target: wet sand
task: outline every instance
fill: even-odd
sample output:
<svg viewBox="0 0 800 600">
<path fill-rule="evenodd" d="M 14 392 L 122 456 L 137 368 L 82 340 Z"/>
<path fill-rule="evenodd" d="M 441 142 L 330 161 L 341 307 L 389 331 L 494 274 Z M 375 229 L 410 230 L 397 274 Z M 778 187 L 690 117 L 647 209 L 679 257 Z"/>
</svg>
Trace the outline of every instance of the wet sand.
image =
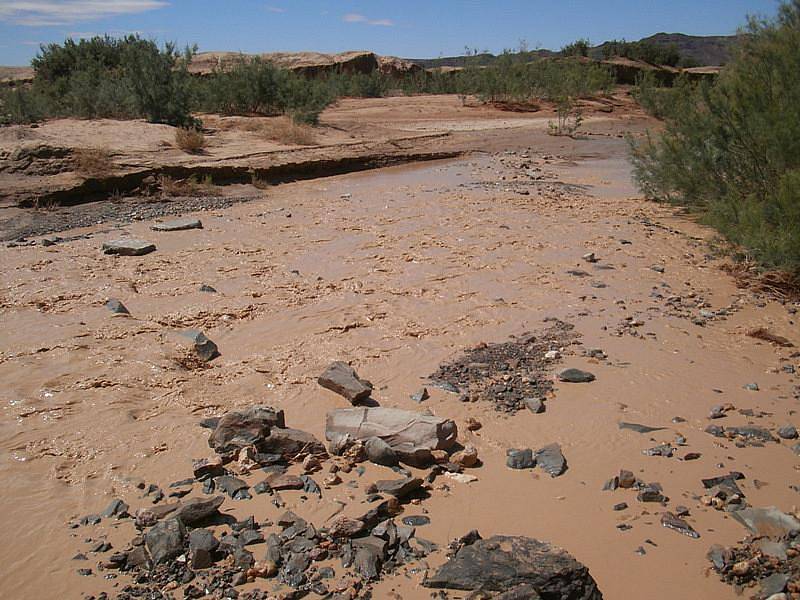
<svg viewBox="0 0 800 600">
<path fill-rule="evenodd" d="M 562 546 L 587 566 L 607 599 L 630 597 L 733 599 L 736 593 L 707 572 L 706 552 L 712 543 L 731 544 L 745 536 L 743 528 L 724 513 L 700 505 L 701 479 L 738 470 L 747 476 L 740 484 L 750 505 L 793 509 L 797 459 L 786 442 L 745 449 L 703 433 L 711 406 L 726 403 L 769 415 L 752 419 L 734 412 L 714 424 L 777 427 L 794 421 L 796 377 L 780 370 L 793 351 L 747 337 L 746 330 L 763 326 L 800 344 L 797 323 L 787 307 L 736 288 L 704 241 L 712 234 L 671 209 L 643 202 L 631 183 L 621 120 L 577 141 L 548 138 L 539 125 L 495 134 L 486 150 L 459 159 L 282 185 L 245 204 L 199 213 L 205 229 L 170 233 L 150 232 L 151 221 L 78 230 L 92 237 L 50 247 L 0 248 L 0 406 L 0 480 L 3 484 L 0 524 L 9 543 L 0 545 L 0 589 L 13 598 L 81 597 L 125 582 L 77 575 L 76 569 L 97 564 L 70 560 L 102 533 L 120 550 L 135 532 L 129 523 L 68 529 L 69 520 L 102 510 L 112 497 L 122 497 L 135 509 L 150 504 L 135 486 L 139 480 L 166 486 L 191 474 L 191 459 L 211 454 L 199 419 L 257 403 L 285 409 L 288 425 L 324 437 L 324 414 L 347 401 L 317 386 L 316 378 L 332 360 L 351 361 L 358 373 L 375 384 L 374 398 L 383 406 L 420 410 L 409 397 L 441 363 L 457 358 L 465 348 L 546 327 L 545 318 L 556 317 L 574 325 L 583 345 L 566 348 L 560 365 L 588 369 L 598 380 L 586 385 L 558 383 L 544 414 L 499 415 L 489 404 L 460 402 L 457 396 L 427 385 L 432 397 L 421 406 L 458 422 L 460 442 L 476 445 L 483 467 L 467 470 L 479 480 L 467 485 L 441 479 L 421 506 L 407 506 L 405 514 L 427 514 L 433 522 L 416 533 L 442 546 L 464 533 L 528 535 Z M 662 485 L 671 509 L 680 503 L 692 509 L 689 521 L 702 537 L 690 539 L 660 526 L 661 506 L 637 502 L 633 490 L 601 491 L 603 483 L 623 468 Z M 570 468 L 561 478 L 505 468 L 505 449 L 560 442 Z M 321 525 L 344 502 L 356 513 L 364 491 L 341 485 L 325 491 L 322 500 L 301 502 L 299 493 L 283 493 L 287 507 Z M 222 356 L 207 369 L 185 370 L 176 361 L 184 352 L 172 331 L 199 328 L 218 344 Z M 428 598 L 420 570 L 403 569 L 374 586 L 374 597 Z M 153 241 L 159 250 L 142 258 L 101 255 L 101 242 L 127 236 Z M 703 298 L 713 310 L 731 306 L 730 315 L 695 326 L 700 307 L 672 310 L 667 296 Z M 282 512 L 258 495 L 252 501 L 225 501 L 225 513 L 274 519 Z M 647 457 L 641 452 L 679 434 L 689 441 L 673 458 Z M 664 431 L 643 435 L 618 428 L 620 420 L 664 427 Z M 131 318 L 112 317 L 102 303 L 116 297 L 130 309 Z M 348 475 L 363 487 L 391 472 L 371 465 L 363 476 Z M 586 359 L 581 348 L 603 348 L 608 360 Z M 484 426 L 470 433 L 463 424 L 471 416 Z M 580 258 L 593 251 L 601 261 L 593 266 Z M 678 460 L 689 451 L 703 454 L 699 461 Z M 204 282 L 218 289 L 217 295 L 197 291 Z M 628 316 L 643 322 L 639 327 L 622 326 Z M 430 566 L 445 560 L 441 551 L 428 559 Z M 585 269 L 589 277 L 567 275 L 569 269 Z M 634 527 L 624 532 L 614 527 L 624 520 Z M 628 502 L 627 511 L 612 511 L 618 502 Z M 757 381 L 760 392 L 742 388 Z"/>
</svg>

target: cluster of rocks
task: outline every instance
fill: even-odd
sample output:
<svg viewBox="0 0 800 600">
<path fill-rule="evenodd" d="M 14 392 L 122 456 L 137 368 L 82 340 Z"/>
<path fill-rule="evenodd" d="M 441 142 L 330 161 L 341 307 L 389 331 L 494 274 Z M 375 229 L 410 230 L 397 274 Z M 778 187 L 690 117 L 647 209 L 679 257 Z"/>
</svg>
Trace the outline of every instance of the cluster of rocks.
<svg viewBox="0 0 800 600">
<path fill-rule="evenodd" d="M 438 370 L 430 376 L 430 380 L 447 391 L 459 394 L 464 402 L 486 401 L 492 403 L 497 410 L 512 413 L 527 407 L 534 412 L 541 412 L 543 405 L 542 400 L 552 391 L 553 385 L 549 370 L 560 355 L 559 350 L 574 343 L 577 338 L 572 325 L 554 319 L 554 324 L 541 333 L 524 335 L 506 343 L 492 344 L 483 343 L 465 352 L 464 356 L 451 363 L 440 366 Z"/>
<path fill-rule="evenodd" d="M 608 480 L 603 487 L 603 491 L 614 491 L 618 489 L 628 489 L 638 492 L 636 497 L 639 502 L 650 503 L 658 503 L 665 505 L 669 500 L 668 496 L 664 495 L 662 486 L 657 482 L 645 482 L 636 477 L 631 471 L 622 469 L 619 473 Z"/>
<path fill-rule="evenodd" d="M 509 468 L 516 470 L 520 470 L 531 469 L 537 466 L 541 468 L 552 477 L 557 477 L 563 474 L 567 469 L 567 462 L 558 444 L 550 444 L 540 449 L 535 452 L 531 449 L 509 449 L 506 454 L 507 456 L 506 463 Z"/>
<path fill-rule="evenodd" d="M 762 446 L 766 443 L 778 441 L 769 430 L 763 427 L 749 425 L 725 427 L 711 424 L 704 431 L 718 438 L 723 438 L 731 440 L 739 447 L 754 446 L 758 447 Z"/>
<path fill-rule="evenodd" d="M 374 407 L 334 410 L 328 414 L 325 429 L 330 451 L 310 433 L 286 427 L 284 412 L 262 405 L 204 420 L 200 424 L 211 430 L 208 442 L 215 456 L 193 461 L 193 477 L 169 485 L 170 502 L 163 502 L 166 494 L 157 485 L 141 486 L 152 505 L 136 511 L 131 518 L 128 504 L 116 499 L 101 515 L 90 515 L 75 526 L 97 524 L 104 518 L 130 518 L 139 532 L 122 551 L 113 553 L 97 565 L 103 573 L 129 572 L 134 580 L 117 595 L 121 600 L 140 597 L 161 598 L 163 593 L 181 587 L 186 598 L 198 598 L 210 594 L 222 598 L 267 598 L 258 594 L 238 594 L 238 585 L 267 578 L 284 588 L 281 598 L 296 598 L 311 592 L 336 598 L 354 598 L 368 591 L 369 584 L 400 565 L 418 561 L 437 548 L 434 544 L 416 536 L 416 528 L 431 522 L 425 515 L 409 515 L 396 522 L 405 504 L 417 504 L 428 495 L 438 474 L 455 473 L 479 463 L 475 448 L 458 446 L 456 423 L 426 414 Z M 288 510 L 274 522 L 257 523 L 253 517 L 239 521 L 219 511 L 227 500 L 246 501 L 264 494 L 271 496 L 274 507 L 286 506 L 279 493 L 285 490 L 300 490 L 305 494 L 322 496 L 322 488 L 310 475 L 323 469 L 323 461 L 330 462 L 324 488 L 342 483 L 339 473 L 349 472 L 367 460 L 392 468 L 400 477 L 376 481 L 365 488 L 364 508 L 358 516 L 340 516 L 324 527 L 317 527 Z M 413 477 L 402 465 L 432 468 L 426 478 Z M 244 477 L 260 470 L 267 476 L 251 487 Z M 260 544 L 266 547 L 265 555 L 257 557 L 249 547 Z M 340 577 L 329 563 L 333 558 L 342 562 Z M 289 474 L 290 465 L 302 467 L 302 475 Z M 205 496 L 182 499 L 199 488 Z M 111 551 L 110 545 L 96 549 L 103 554 Z"/>
<path fill-rule="evenodd" d="M 765 508 L 747 508 L 732 514 L 748 531 L 748 535 L 739 545 L 727 548 L 714 544 L 707 553 L 712 567 L 722 580 L 736 587 L 738 593 L 742 594 L 749 589 L 755 591 L 749 597 L 759 600 L 788 600 L 800 597 L 800 522 L 794 515 L 786 514 L 773 507 Z"/>
</svg>

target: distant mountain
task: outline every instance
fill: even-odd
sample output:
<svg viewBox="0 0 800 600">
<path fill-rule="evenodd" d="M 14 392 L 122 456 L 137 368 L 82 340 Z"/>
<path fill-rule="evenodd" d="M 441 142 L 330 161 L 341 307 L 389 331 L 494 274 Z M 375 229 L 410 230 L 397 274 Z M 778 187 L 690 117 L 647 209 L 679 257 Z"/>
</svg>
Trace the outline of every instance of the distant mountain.
<svg viewBox="0 0 800 600">
<path fill-rule="evenodd" d="M 677 33 L 658 33 L 652 36 L 644 38 L 638 42 L 667 47 L 675 46 L 682 56 L 692 60 L 700 66 L 722 66 L 731 60 L 733 50 L 738 40 L 738 36 L 693 36 Z M 604 48 L 609 42 L 593 47 L 590 51 L 590 55 L 597 58 L 602 58 Z"/>
<path fill-rule="evenodd" d="M 660 33 L 642 39 L 638 42 L 667 47 L 674 45 L 682 56 L 693 61 L 699 66 L 718 66 L 726 64 L 731 58 L 733 49 L 737 42 L 737 36 L 693 36 L 676 33 Z M 462 67 L 467 64 L 483 66 L 490 65 L 496 60 L 497 56 L 487 53 L 471 56 L 462 56 L 444 57 L 432 59 L 404 59 L 426 68 L 449 67 Z M 532 60 L 537 58 L 557 56 L 560 52 L 543 49 L 525 53 L 525 58 Z M 590 48 L 589 55 L 594 58 L 603 58 L 603 50 L 612 42 L 606 42 L 597 46 Z M 519 54 L 515 56 L 518 60 L 522 58 Z"/>
</svg>

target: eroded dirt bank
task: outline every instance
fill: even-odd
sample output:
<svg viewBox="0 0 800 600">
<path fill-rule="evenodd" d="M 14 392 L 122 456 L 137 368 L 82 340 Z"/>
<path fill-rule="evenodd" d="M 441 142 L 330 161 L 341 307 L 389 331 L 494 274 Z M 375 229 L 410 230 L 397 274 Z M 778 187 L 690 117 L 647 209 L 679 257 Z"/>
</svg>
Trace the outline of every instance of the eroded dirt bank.
<svg viewBox="0 0 800 600">
<path fill-rule="evenodd" d="M 0 362 L 1 527 L 12 544 L 0 545 L 0 587 L 13 598 L 79 597 L 125 586 L 126 576 L 105 580 L 89 547 L 102 538 L 121 550 L 134 533 L 129 522 L 110 521 L 71 530 L 67 524 L 103 509 L 113 497 L 125 498 L 132 510 L 153 505 L 136 486 L 141 481 L 167 487 L 191 474 L 191 459 L 208 456 L 208 432 L 197 425 L 200 419 L 257 403 L 285 409 L 287 424 L 324 438 L 325 413 L 348 402 L 317 385 L 316 378 L 332 360 L 347 360 L 376 387 L 372 397 L 383 406 L 430 411 L 457 422 L 461 443 L 475 445 L 483 466 L 464 471 L 478 479 L 470 484 L 438 479 L 429 499 L 405 507 L 404 515 L 427 515 L 432 522 L 416 532 L 442 547 L 464 533 L 528 535 L 562 546 L 588 567 L 606 598 L 626 598 L 634 590 L 652 599 L 735 599 L 735 591 L 707 573 L 706 553 L 711 543 L 731 544 L 745 536 L 743 528 L 725 513 L 701 504 L 702 479 L 740 470 L 748 504 L 789 510 L 797 502 L 795 456 L 786 441 L 742 448 L 704 432 L 713 405 L 735 406 L 715 423 L 728 427 L 752 423 L 774 430 L 795 420 L 798 377 L 783 367 L 799 363 L 795 351 L 748 337 L 746 331 L 761 326 L 800 345 L 794 308 L 738 290 L 709 255 L 705 231 L 671 211 L 636 199 L 619 134 L 630 125 L 621 119 L 578 141 L 548 138 L 538 126 L 496 134 L 486 151 L 462 159 L 282 185 L 242 204 L 196 213 L 204 229 L 164 233 L 151 231 L 152 221 L 90 227 L 67 234 L 89 236 L 54 245 L 0 249 Z M 459 396 L 430 385 L 425 378 L 469 348 L 544 329 L 555 318 L 573 325 L 580 342 L 564 348 L 551 370 L 572 366 L 593 372 L 597 380 L 588 384 L 557 383 L 543 413 L 500 414 L 489 402 L 461 402 Z M 369 464 L 365 473 L 341 475 L 345 481 L 303 501 L 301 492 L 280 492 L 287 506 L 279 509 L 264 496 L 224 503 L 226 514 L 273 521 L 287 508 L 319 524 L 345 506 L 356 512 L 370 482 L 394 477 L 387 469 Z M 670 509 L 684 504 L 701 539 L 685 537 L 660 525 L 662 505 L 638 502 L 632 490 L 602 491 L 603 484 L 622 469 L 662 486 Z M 561 477 L 506 468 L 506 449 L 539 447 L 559 442 L 569 467 Z M 199 328 L 218 344 L 221 355 L 206 369 L 188 369 L 174 331 Z M 428 598 L 432 591 L 419 586 L 424 572 L 418 563 L 375 584 L 373 597 Z M 127 236 L 153 241 L 158 251 L 139 258 L 102 255 L 100 243 Z M 647 449 L 685 437 L 672 458 L 642 454 Z M 109 297 L 123 301 L 132 317 L 113 317 L 103 305 Z M 645 434 L 618 428 L 623 420 L 665 429 Z M 424 385 L 432 396 L 420 406 L 409 397 Z M 601 348 L 607 359 L 583 356 L 591 348 Z M 427 557 L 431 567 L 445 561 L 439 551 Z M 476 432 L 464 426 L 469 417 L 483 424 Z M 271 589 L 274 583 L 263 581 L 241 587 Z M 95 568 L 91 577 L 79 576 L 78 568 Z M 593 251 L 598 263 L 581 260 Z M 198 291 L 204 283 L 218 292 Z M 690 451 L 702 456 L 681 461 Z"/>
</svg>

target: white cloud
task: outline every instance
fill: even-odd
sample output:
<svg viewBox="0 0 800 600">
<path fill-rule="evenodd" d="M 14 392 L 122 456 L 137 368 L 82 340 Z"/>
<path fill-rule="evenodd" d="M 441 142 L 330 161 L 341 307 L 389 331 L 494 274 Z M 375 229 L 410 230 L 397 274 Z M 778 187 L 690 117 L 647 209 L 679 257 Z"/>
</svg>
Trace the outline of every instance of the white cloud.
<svg viewBox="0 0 800 600">
<path fill-rule="evenodd" d="M 0 0 L 0 20 L 12 22 L 19 25 L 32 26 L 56 26 L 128 14 L 134 14 L 165 7 L 168 3 L 161 0 L 26 0 L 22 1 L 12 0 Z"/>
<path fill-rule="evenodd" d="M 343 16 L 342 20 L 348 23 L 361 23 L 376 26 L 382 26 L 389 27 L 394 26 L 394 22 L 389 19 L 369 19 L 364 15 L 356 13 L 350 13 Z"/>
<path fill-rule="evenodd" d="M 270 7 L 269 5 L 265 7 L 268 12 L 277 13 L 286 13 L 287 11 L 286 9 L 281 7 L 271 6 Z"/>
</svg>

